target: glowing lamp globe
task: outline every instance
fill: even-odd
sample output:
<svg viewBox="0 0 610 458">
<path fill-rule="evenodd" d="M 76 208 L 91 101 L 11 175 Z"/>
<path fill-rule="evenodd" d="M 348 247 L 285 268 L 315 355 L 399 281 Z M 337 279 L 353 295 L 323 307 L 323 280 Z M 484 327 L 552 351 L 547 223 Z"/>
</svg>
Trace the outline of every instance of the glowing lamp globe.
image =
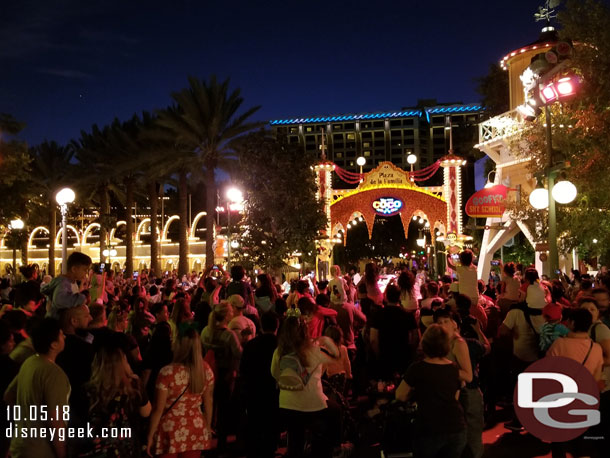
<svg viewBox="0 0 610 458">
<path fill-rule="evenodd" d="M 365 165 L 366 164 L 366 160 L 365 158 L 361 156 L 362 157 L 358 157 L 356 161 L 357 165 L 361 167 Z"/>
<path fill-rule="evenodd" d="M 425 246 L 426 240 L 424 239 L 417 239 L 416 242 L 418 246 L 423 247 Z"/>
<path fill-rule="evenodd" d="M 69 204 L 75 201 L 75 194 L 73 190 L 69 188 L 64 188 L 57 192 L 56 197 L 56 202 L 61 206 Z"/>
<path fill-rule="evenodd" d="M 573 201 L 577 194 L 577 190 L 574 184 L 566 180 L 562 180 L 555 184 L 552 190 L 552 195 L 555 201 L 561 204 L 567 204 Z"/>
<path fill-rule="evenodd" d="M 414 154 L 410 154 L 407 156 L 407 160 L 408 164 L 412 165 L 416 163 L 417 161 L 417 156 Z"/>
<path fill-rule="evenodd" d="M 236 188 L 229 188 L 226 194 L 227 198 L 230 202 L 237 203 L 241 203 L 243 200 L 243 195 L 242 191 Z"/>
<path fill-rule="evenodd" d="M 10 228 L 16 230 L 20 230 L 24 228 L 24 222 L 20 219 L 15 219 L 10 221 Z"/>
<path fill-rule="evenodd" d="M 532 206 L 536 209 L 542 209 L 547 208 L 549 204 L 548 193 L 547 189 L 541 188 L 537 188 L 532 191 L 529 197 L 529 201 Z"/>
<path fill-rule="evenodd" d="M 231 241 L 231 244 L 230 244 L 232 248 L 238 248 L 239 246 L 239 242 L 236 240 Z"/>
</svg>

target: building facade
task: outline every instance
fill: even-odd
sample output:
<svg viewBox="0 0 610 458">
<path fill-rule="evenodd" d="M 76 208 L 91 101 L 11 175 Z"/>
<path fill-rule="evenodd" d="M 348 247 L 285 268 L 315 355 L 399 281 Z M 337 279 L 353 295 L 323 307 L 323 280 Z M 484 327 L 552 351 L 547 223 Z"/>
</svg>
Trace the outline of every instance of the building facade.
<svg viewBox="0 0 610 458">
<path fill-rule="evenodd" d="M 449 135 L 446 126 L 446 117 L 450 116 L 453 132 L 455 154 L 467 154 L 472 148 L 478 138 L 478 126 L 483 110 L 481 104 L 437 104 L 435 100 L 419 102 L 417 107 L 407 108 L 392 112 L 367 113 L 343 115 L 271 120 L 270 125 L 275 135 L 286 135 L 289 143 L 300 144 L 306 152 L 320 151 L 323 131 L 326 135 L 325 139 L 327 158 L 339 166 L 349 171 L 360 172 L 356 159 L 361 156 L 367 160 L 362 172 L 367 172 L 378 166 L 381 162 L 388 161 L 403 169 L 410 168 L 406 158 L 409 151 L 419 157 L 414 169 L 424 168 L 432 164 L 446 154 L 449 148 Z"/>
</svg>

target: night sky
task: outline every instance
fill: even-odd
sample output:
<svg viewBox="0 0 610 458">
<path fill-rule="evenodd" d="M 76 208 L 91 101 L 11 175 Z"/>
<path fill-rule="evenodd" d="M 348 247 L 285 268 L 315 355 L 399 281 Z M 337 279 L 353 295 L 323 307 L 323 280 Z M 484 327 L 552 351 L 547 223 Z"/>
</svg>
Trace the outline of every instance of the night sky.
<svg viewBox="0 0 610 458">
<path fill-rule="evenodd" d="M 259 120 L 299 116 L 366 112 L 414 106 L 419 98 L 435 98 L 440 102 L 478 102 L 475 78 L 486 74 L 490 63 L 498 61 L 509 51 L 535 40 L 542 25 L 532 18 L 542 0 L 392 1 L 236 1 L 174 0 L 170 1 L 110 0 L 2 0 L 0 8 L 0 110 L 28 123 L 22 137 L 33 145 L 46 138 L 63 143 L 78 136 L 81 129 L 88 130 L 93 123 L 104 125 L 116 117 L 124 120 L 136 112 L 168 106 L 171 92 L 187 86 L 187 74 L 205 78 L 215 72 L 220 78 L 231 77 L 233 87 L 241 87 L 246 106 L 263 105 L 255 117 Z"/>
</svg>

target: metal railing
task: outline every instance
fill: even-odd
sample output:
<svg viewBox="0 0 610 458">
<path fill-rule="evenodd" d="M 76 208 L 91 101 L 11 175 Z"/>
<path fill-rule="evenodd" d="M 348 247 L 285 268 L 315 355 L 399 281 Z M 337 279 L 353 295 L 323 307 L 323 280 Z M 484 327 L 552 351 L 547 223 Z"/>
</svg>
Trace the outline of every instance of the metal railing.
<svg viewBox="0 0 610 458">
<path fill-rule="evenodd" d="M 523 119 L 517 109 L 512 110 L 479 123 L 479 144 L 486 143 L 508 137 L 517 133 L 522 130 L 525 126 Z"/>
</svg>

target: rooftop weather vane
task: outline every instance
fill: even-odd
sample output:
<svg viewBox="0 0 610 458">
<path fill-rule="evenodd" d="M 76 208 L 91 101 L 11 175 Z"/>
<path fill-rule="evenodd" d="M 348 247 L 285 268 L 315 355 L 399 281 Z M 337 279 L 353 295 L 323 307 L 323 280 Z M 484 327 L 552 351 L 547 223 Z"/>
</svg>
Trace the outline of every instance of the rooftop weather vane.
<svg viewBox="0 0 610 458">
<path fill-rule="evenodd" d="M 561 0 L 546 0 L 545 5 L 538 8 L 538 12 L 534 14 L 536 22 L 541 21 L 546 21 L 546 25 L 550 25 L 550 20 L 557 17 L 555 8 L 560 4 Z"/>
</svg>

